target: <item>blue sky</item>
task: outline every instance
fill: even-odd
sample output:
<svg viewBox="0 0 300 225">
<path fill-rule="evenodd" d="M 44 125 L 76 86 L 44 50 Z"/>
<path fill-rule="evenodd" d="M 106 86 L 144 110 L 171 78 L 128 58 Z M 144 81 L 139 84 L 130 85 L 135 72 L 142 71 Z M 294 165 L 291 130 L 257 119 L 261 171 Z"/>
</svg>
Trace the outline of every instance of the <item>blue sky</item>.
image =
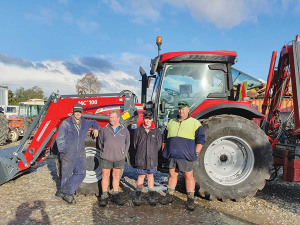
<svg viewBox="0 0 300 225">
<path fill-rule="evenodd" d="M 0 10 L 0 25 L 1 29 L 0 42 L 0 85 L 8 85 L 11 90 L 21 87 L 29 88 L 35 85 L 42 87 L 46 96 L 59 90 L 61 94 L 70 94 L 75 93 L 76 80 L 81 78 L 88 72 L 93 72 L 102 82 L 102 92 L 113 92 L 125 89 L 133 90 L 136 94 L 140 95 L 139 66 L 141 66 L 149 73 L 149 60 L 157 55 L 155 40 L 158 35 L 163 37 L 162 53 L 174 51 L 231 50 L 238 52 L 238 62 L 234 67 L 254 77 L 266 80 L 268 72 L 272 51 L 275 50 L 279 52 L 284 43 L 295 39 L 296 34 L 300 34 L 299 24 L 300 14 L 300 0 L 159 0 L 92 0 L 88 1 L 78 0 L 30 0 L 24 1 L 2 0 Z"/>
</svg>

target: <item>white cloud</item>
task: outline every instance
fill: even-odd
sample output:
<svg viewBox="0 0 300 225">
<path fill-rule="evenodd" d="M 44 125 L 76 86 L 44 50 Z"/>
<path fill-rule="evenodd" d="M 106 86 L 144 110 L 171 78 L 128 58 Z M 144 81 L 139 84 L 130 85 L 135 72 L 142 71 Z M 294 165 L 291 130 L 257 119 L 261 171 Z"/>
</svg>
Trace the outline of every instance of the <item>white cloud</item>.
<svg viewBox="0 0 300 225">
<path fill-rule="evenodd" d="M 258 15 L 263 12 L 269 4 L 269 0 L 253 0 L 249 1 L 245 0 L 209 0 L 211 1 L 203 0 L 186 0 L 181 2 L 177 1 L 166 0 L 171 4 L 176 7 L 181 7 L 185 6 L 189 11 L 192 17 L 196 20 L 200 22 L 209 22 L 214 24 L 220 28 L 231 28 L 234 26 L 238 25 L 242 22 L 248 20 L 255 21 Z"/>
<path fill-rule="evenodd" d="M 164 6 L 170 8 L 170 12 L 172 12 L 172 7 L 178 8 L 181 12 L 186 11 L 196 20 L 200 22 L 207 22 L 215 24 L 218 28 L 231 28 L 240 24 L 245 21 L 257 21 L 257 16 L 263 13 L 271 12 L 273 7 L 280 7 L 287 8 L 291 1 L 289 0 L 281 0 L 280 5 L 278 1 L 264 0 L 209 0 L 211 1 L 203 0 L 138 0 L 140 1 L 132 0 L 106 0 L 105 3 L 109 5 L 114 12 L 125 15 L 130 15 L 134 17 L 131 21 L 135 23 L 143 24 L 147 21 L 151 21 L 155 22 L 161 19 L 162 16 L 161 11 Z"/>
<path fill-rule="evenodd" d="M 62 18 L 65 23 L 72 24 L 73 22 L 73 17 L 71 13 L 69 12 L 64 12 L 64 13 Z"/>
<path fill-rule="evenodd" d="M 112 0 L 107 4 L 110 4 L 110 6 L 113 10 L 114 12 L 119 13 L 125 14 L 126 12 L 125 8 L 117 1 L 116 0 Z"/>
<path fill-rule="evenodd" d="M 24 14 L 24 18 L 28 20 L 32 20 L 36 22 L 41 24 L 52 25 L 52 20 L 55 18 L 56 14 L 54 13 L 49 9 L 42 9 L 39 14 L 26 13 Z"/>
<path fill-rule="evenodd" d="M 147 43 L 149 44 L 146 44 L 140 47 L 141 50 L 143 50 L 151 52 L 155 50 L 155 46 L 151 44 Z"/>
<path fill-rule="evenodd" d="M 105 74 L 107 73 L 95 73 L 95 74 L 102 83 L 101 93 L 111 93 L 120 92 L 123 90 L 129 90 L 136 94 L 136 95 L 140 95 L 140 82 L 132 76 L 129 75 L 122 71 L 115 70 Z"/>
<path fill-rule="evenodd" d="M 77 21 L 77 25 L 78 25 L 80 30 L 85 33 L 87 33 L 95 31 L 99 26 L 96 22 L 92 21 L 86 21 L 85 19 L 81 19 Z"/>
<path fill-rule="evenodd" d="M 120 59 L 118 63 L 122 65 L 142 65 L 146 63 L 148 61 L 146 57 L 141 55 L 137 55 L 129 52 L 124 52 L 126 53 L 122 53 Z"/>
<path fill-rule="evenodd" d="M 50 96 L 50 93 L 59 91 L 60 94 L 76 94 L 75 86 L 78 79 L 80 79 L 88 72 L 86 71 L 92 72 L 97 76 L 102 84 L 101 93 L 119 92 L 123 90 L 130 90 L 139 96 L 140 92 L 140 82 L 135 77 L 124 72 L 114 67 L 110 67 L 110 62 L 104 59 L 104 56 L 98 57 L 91 57 L 75 58 L 69 61 L 61 60 L 48 60 L 40 62 L 32 62 L 25 59 L 13 58 L 3 53 L 0 62 L 0 69 L 1 85 L 9 86 L 7 87 L 13 91 L 21 87 L 27 89 L 36 86 L 41 87 L 46 97 Z M 129 53 L 124 53 L 123 57 L 128 59 L 127 63 L 130 63 L 130 60 L 137 60 L 139 57 Z M 102 62 L 103 66 L 111 69 L 104 70 L 100 68 L 95 68 L 94 65 L 97 62 Z M 30 62 L 30 65 L 23 65 L 25 62 Z M 127 60 L 123 60 L 124 63 Z"/>
<path fill-rule="evenodd" d="M 0 71 L 2 83 L 6 85 L 14 92 L 17 88 L 23 87 L 26 89 L 30 88 L 34 86 L 38 86 L 42 88 L 44 92 L 45 96 L 49 96 L 51 92 L 57 92 L 58 89 L 61 94 L 70 94 L 75 93 L 75 83 L 79 76 L 72 74 L 62 65 L 62 61 L 43 61 L 42 64 L 47 66 L 51 70 L 42 69 L 28 68 L 24 68 L 13 65 L 7 65 L 0 62 Z"/>
<path fill-rule="evenodd" d="M 144 44 L 144 43 L 143 39 L 139 38 L 136 39 L 137 45 L 139 50 L 144 51 L 148 51 L 150 52 L 155 50 L 155 49 L 154 45 L 147 43 L 149 44 Z"/>
<path fill-rule="evenodd" d="M 116 13 L 119 13 L 125 15 L 130 15 L 134 17 L 135 18 L 131 21 L 139 24 L 143 24 L 148 20 L 156 22 L 160 17 L 160 13 L 159 10 L 160 6 L 160 2 L 157 0 L 137 0 L 139 1 L 127 0 L 120 1 L 114 0 L 105 0 L 107 1 L 103 1 Z"/>
</svg>

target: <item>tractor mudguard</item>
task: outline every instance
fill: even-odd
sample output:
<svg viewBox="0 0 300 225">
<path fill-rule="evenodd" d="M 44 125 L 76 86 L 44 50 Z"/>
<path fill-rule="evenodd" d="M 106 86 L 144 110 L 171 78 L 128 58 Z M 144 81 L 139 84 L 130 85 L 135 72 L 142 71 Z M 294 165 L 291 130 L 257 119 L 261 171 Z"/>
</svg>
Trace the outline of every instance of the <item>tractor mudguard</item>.
<svg viewBox="0 0 300 225">
<path fill-rule="evenodd" d="M 259 118 L 264 118 L 265 116 L 261 113 L 255 109 L 251 107 L 245 105 L 239 104 L 232 104 L 229 103 L 225 104 L 221 104 L 213 106 L 203 110 L 195 115 L 192 116 L 197 119 L 208 118 L 213 115 L 230 114 L 238 115 L 244 117 L 248 119 Z"/>
</svg>

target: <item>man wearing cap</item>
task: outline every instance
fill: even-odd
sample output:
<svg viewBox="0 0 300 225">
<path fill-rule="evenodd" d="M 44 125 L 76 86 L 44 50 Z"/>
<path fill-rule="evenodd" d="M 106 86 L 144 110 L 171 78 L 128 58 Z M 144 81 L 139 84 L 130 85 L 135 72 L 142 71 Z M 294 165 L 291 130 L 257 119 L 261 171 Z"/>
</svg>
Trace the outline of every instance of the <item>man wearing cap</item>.
<svg viewBox="0 0 300 225">
<path fill-rule="evenodd" d="M 201 123 L 197 120 L 189 116 L 190 108 L 188 102 L 184 101 L 178 103 L 178 117 L 170 120 L 164 133 L 163 143 L 162 147 L 163 151 L 163 156 L 168 159 L 169 163 L 169 175 L 167 194 L 160 199 L 160 203 L 164 205 L 173 202 L 173 197 L 174 191 L 177 184 L 177 179 L 179 172 L 183 173 L 185 180 L 187 195 L 187 210 L 194 210 L 195 208 L 194 202 L 195 182 L 193 174 L 193 162 L 196 161 L 205 141 L 205 135 Z"/>
<path fill-rule="evenodd" d="M 162 141 L 161 133 L 159 129 L 155 127 L 155 123 L 153 121 L 153 113 L 150 111 L 146 111 L 144 114 L 143 123 L 135 130 L 134 135 L 134 147 L 136 151 L 135 160 L 135 167 L 136 165 L 138 175 L 136 191 L 135 192 L 135 196 L 133 200 L 134 205 L 140 206 L 141 198 L 141 193 L 144 182 L 145 177 L 147 174 L 147 179 L 149 194 L 149 201 L 150 205 L 155 206 L 156 204 L 154 186 L 154 175 L 157 171 L 158 161 L 158 151 L 161 149 Z"/>
<path fill-rule="evenodd" d="M 96 138 L 98 135 L 99 126 L 96 120 L 87 120 L 81 117 L 83 111 L 82 104 L 76 103 L 73 107 L 73 112 L 72 116 L 63 121 L 60 126 L 57 135 L 56 142 L 57 140 L 58 151 L 60 152 L 61 168 L 61 190 L 60 190 L 62 199 L 71 204 L 76 204 L 73 194 L 80 185 L 84 179 L 86 174 L 86 159 L 85 148 L 84 144 L 88 130 L 93 127 L 92 133 Z"/>
</svg>

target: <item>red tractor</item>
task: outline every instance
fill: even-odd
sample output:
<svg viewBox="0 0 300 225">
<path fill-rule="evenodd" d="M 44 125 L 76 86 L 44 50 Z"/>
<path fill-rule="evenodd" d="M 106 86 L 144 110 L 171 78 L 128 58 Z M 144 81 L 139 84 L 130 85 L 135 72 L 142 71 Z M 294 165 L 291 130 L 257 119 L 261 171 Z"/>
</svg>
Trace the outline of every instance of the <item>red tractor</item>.
<svg viewBox="0 0 300 225">
<path fill-rule="evenodd" d="M 135 95 L 130 92 L 94 95 L 62 95 L 52 94 L 39 115 L 28 129 L 19 146 L 4 149 L 0 151 L 0 185 L 29 169 L 37 161 L 44 160 L 49 154 L 51 149 L 55 149 L 55 139 L 57 130 L 61 122 L 71 115 L 71 110 L 74 103 L 82 103 L 84 111 L 82 117 L 98 120 L 100 127 L 107 123 L 110 110 L 115 109 L 120 110 L 123 122 L 131 132 L 142 123 L 142 113 L 147 109 L 153 111 L 156 125 L 163 130 L 170 119 L 177 115 L 177 102 L 183 100 L 189 102 L 191 109 L 191 116 L 201 121 L 206 135 L 206 142 L 194 167 L 195 180 L 200 187 L 200 194 L 211 199 L 220 199 L 224 201 L 230 199 L 240 200 L 242 198 L 253 195 L 264 187 L 266 179 L 270 179 L 270 170 L 273 164 L 271 145 L 267 136 L 262 129 L 253 122 L 253 118 L 262 120 L 266 117 L 249 102 L 239 101 L 239 94 L 236 90 L 240 84 L 248 80 L 249 89 L 262 84 L 251 80 L 243 73 L 231 67 L 236 61 L 237 53 L 233 51 L 195 51 L 193 52 L 176 52 L 161 54 L 151 61 L 150 77 L 140 68 L 142 79 L 142 91 L 141 95 L 142 103 L 137 103 Z M 98 194 L 98 188 L 101 177 L 101 170 L 99 166 L 99 150 L 95 140 L 88 136 L 86 141 L 87 175 L 78 192 L 87 193 L 91 192 Z M 151 101 L 146 100 L 148 87 L 151 79 L 155 79 Z M 134 152 L 132 148 L 128 161 L 134 166 Z M 38 129 L 30 143 L 26 144 L 33 129 Z M 161 169 L 165 168 L 166 162 L 161 158 L 159 164 Z M 160 51 L 161 38 L 157 38 L 157 42 Z"/>
</svg>

